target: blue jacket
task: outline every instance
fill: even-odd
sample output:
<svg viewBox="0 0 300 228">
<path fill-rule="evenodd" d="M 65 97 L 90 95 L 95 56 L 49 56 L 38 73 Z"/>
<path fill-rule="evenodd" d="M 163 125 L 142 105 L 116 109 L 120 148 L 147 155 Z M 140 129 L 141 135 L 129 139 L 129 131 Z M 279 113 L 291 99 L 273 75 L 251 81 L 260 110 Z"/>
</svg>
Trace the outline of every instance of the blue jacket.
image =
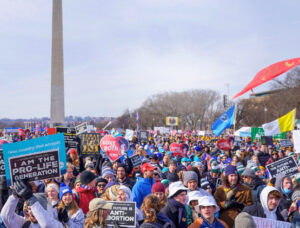
<svg viewBox="0 0 300 228">
<path fill-rule="evenodd" d="M 141 205 L 145 197 L 149 194 L 151 194 L 151 190 L 152 186 L 155 182 L 156 181 L 152 178 L 144 178 L 138 177 L 136 184 L 134 185 L 132 189 L 132 193 L 133 201 L 135 201 L 138 208 L 140 208 Z"/>
</svg>

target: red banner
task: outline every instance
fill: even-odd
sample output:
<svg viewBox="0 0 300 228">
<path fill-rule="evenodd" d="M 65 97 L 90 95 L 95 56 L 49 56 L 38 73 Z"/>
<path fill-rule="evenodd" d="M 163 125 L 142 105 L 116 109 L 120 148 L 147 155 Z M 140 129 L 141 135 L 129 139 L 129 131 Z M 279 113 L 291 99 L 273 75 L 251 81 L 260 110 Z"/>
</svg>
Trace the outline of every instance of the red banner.
<svg viewBox="0 0 300 228">
<path fill-rule="evenodd" d="M 300 64 L 300 58 L 293 58 L 295 59 L 291 59 L 279 62 L 271 65 L 258 72 L 250 83 L 241 91 L 232 98 L 234 99 L 240 96 L 250 90 L 272 79 L 295 67 Z"/>
<path fill-rule="evenodd" d="M 170 146 L 170 150 L 174 156 L 178 156 L 179 155 L 183 156 L 183 151 L 181 145 L 177 143 L 172 143 Z"/>
</svg>

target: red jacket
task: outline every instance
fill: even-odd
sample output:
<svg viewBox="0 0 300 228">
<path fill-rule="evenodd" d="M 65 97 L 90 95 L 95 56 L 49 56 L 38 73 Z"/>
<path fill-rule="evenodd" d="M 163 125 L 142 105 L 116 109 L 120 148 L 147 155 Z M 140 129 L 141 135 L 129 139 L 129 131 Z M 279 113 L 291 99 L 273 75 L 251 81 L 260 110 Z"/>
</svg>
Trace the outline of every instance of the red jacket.
<svg viewBox="0 0 300 228">
<path fill-rule="evenodd" d="M 89 210 L 89 204 L 92 199 L 96 198 L 95 191 L 96 193 L 96 188 L 88 189 L 89 188 L 84 188 L 80 186 L 76 188 L 76 194 L 73 195 L 74 200 L 78 203 L 79 209 L 80 207 L 85 215 Z"/>
</svg>

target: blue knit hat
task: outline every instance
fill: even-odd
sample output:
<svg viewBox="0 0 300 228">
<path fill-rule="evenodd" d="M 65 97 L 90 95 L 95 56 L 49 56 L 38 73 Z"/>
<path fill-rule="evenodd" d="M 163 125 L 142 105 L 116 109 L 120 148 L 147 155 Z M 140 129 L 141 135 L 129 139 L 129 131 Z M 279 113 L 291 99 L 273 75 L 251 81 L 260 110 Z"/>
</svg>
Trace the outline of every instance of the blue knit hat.
<svg viewBox="0 0 300 228">
<path fill-rule="evenodd" d="M 59 197 L 61 201 L 63 196 L 63 195 L 67 193 L 71 193 L 73 197 L 73 193 L 70 187 L 68 186 L 61 186 L 60 188 Z"/>
<path fill-rule="evenodd" d="M 231 165 L 228 165 L 225 169 L 225 176 L 227 176 L 231 174 L 237 174 L 237 170 L 235 166 Z"/>
</svg>

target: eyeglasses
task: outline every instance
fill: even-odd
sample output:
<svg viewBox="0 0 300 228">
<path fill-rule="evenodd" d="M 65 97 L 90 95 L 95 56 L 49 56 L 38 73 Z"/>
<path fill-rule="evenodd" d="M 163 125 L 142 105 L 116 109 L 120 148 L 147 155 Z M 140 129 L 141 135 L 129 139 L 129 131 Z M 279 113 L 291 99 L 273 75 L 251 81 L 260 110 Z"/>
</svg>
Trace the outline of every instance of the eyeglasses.
<svg viewBox="0 0 300 228">
<path fill-rule="evenodd" d="M 97 187 L 105 187 L 107 185 L 105 184 L 98 184 Z"/>
</svg>

